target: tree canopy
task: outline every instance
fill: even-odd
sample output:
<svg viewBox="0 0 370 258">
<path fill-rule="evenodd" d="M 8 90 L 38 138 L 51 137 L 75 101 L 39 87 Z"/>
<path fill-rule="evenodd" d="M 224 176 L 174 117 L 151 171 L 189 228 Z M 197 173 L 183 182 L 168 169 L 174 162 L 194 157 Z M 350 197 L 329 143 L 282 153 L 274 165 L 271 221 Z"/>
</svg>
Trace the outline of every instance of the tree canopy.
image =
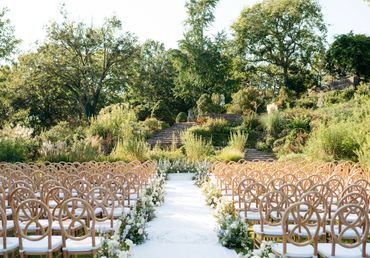
<svg viewBox="0 0 370 258">
<path fill-rule="evenodd" d="M 53 23 L 48 29 L 48 41 L 38 50 L 45 53 L 47 56 L 42 64 L 40 65 L 45 73 L 58 79 L 63 90 L 70 93 L 78 104 L 82 113 L 87 118 L 95 115 L 101 107 L 108 103 L 124 90 L 131 82 L 134 64 L 135 65 L 139 51 L 138 44 L 136 38 L 129 33 L 123 32 L 121 23 L 115 16 L 105 21 L 102 27 L 96 28 L 90 27 L 83 23 L 71 22 L 67 20 L 61 24 Z"/>
<path fill-rule="evenodd" d="M 179 50 L 173 52 L 174 61 L 174 65 L 178 74 L 175 80 L 175 94 L 193 106 L 198 98 L 204 93 L 210 94 L 214 92 L 227 94 L 231 83 L 228 79 L 229 60 L 224 52 L 226 40 L 225 36 L 221 33 L 215 36 L 213 39 L 206 34 L 208 28 L 214 20 L 214 16 L 213 12 L 218 0 L 188 0 L 186 6 L 188 17 L 185 22 L 186 27 L 186 31 L 183 39 L 179 41 Z"/>
<path fill-rule="evenodd" d="M 264 67 L 271 65 L 279 69 L 276 75 L 281 77 L 281 84 L 297 91 L 302 91 L 295 82 L 297 75 L 305 74 L 313 63 L 315 56 L 323 49 L 324 45 L 326 30 L 320 6 L 315 0 L 265 0 L 250 7 L 245 8 L 238 19 L 232 26 L 235 36 L 235 46 L 237 50 L 244 62 L 246 71 L 256 69 L 256 67 Z"/>
<path fill-rule="evenodd" d="M 1 9 L 0 10 L 0 61 L 5 59 L 6 61 L 13 54 L 15 53 L 17 45 L 20 43 L 20 40 L 16 39 L 14 35 L 14 28 L 11 24 L 10 20 L 5 16 L 8 10 L 5 8 Z"/>
<path fill-rule="evenodd" d="M 362 34 L 355 34 L 351 31 L 349 34 L 345 34 L 337 36 L 335 40 L 326 53 L 326 67 L 331 74 L 338 76 L 357 75 L 358 77 L 362 77 L 366 80 L 370 78 L 370 37 Z"/>
</svg>

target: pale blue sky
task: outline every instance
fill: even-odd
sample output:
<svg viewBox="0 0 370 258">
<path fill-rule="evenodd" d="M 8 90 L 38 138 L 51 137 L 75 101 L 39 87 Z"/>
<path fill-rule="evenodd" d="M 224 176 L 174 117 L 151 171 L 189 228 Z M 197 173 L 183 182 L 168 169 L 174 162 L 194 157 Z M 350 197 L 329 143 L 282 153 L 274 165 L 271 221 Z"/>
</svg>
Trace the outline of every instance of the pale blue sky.
<svg viewBox="0 0 370 258">
<path fill-rule="evenodd" d="M 45 27 L 51 20 L 60 19 L 59 10 L 60 3 L 64 2 L 71 17 L 76 20 L 82 20 L 97 25 L 101 23 L 104 18 L 114 14 L 123 21 L 124 29 L 134 33 L 142 42 L 146 39 L 154 39 L 165 43 L 166 47 L 177 47 L 177 41 L 182 38 L 183 30 L 183 22 L 186 17 L 186 13 L 184 8 L 185 0 L 63 0 L 0 0 L 0 7 L 7 6 L 10 10 L 8 15 L 16 29 L 16 36 L 23 40 L 21 49 L 26 50 L 30 48 L 36 40 L 42 41 L 45 36 Z M 328 25 L 328 42 L 332 41 L 335 34 L 348 33 L 351 29 L 356 33 L 364 33 L 370 35 L 370 7 L 362 0 L 320 0 L 323 10 L 325 21 Z M 220 0 L 215 13 L 216 20 L 209 32 L 213 34 L 224 29 L 228 30 L 230 26 L 237 18 L 243 8 L 257 2 L 257 0 Z"/>
</svg>

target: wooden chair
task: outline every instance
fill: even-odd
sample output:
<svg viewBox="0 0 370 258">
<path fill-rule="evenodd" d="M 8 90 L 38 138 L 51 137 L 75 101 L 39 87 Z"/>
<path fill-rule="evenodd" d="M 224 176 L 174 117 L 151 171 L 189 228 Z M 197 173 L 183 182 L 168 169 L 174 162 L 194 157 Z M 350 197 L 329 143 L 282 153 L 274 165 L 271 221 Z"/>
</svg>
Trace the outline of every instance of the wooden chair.
<svg viewBox="0 0 370 258">
<path fill-rule="evenodd" d="M 98 250 L 102 245 L 104 239 L 96 236 L 96 231 L 95 227 L 96 223 L 95 215 L 93 209 L 89 203 L 83 199 L 74 197 L 67 200 L 62 204 L 61 211 L 59 214 L 59 221 L 62 233 L 63 241 L 63 255 L 65 258 L 74 255 L 91 255 L 95 256 Z M 68 227 L 64 226 L 66 218 L 71 221 Z M 76 236 L 74 228 L 80 228 L 80 234 Z M 76 214 L 75 210 L 82 210 L 81 213 Z"/>
<path fill-rule="evenodd" d="M 283 237 L 282 243 L 274 244 L 272 247 L 273 252 L 277 254 L 280 257 L 295 257 L 306 258 L 317 257 L 318 252 L 317 248 L 320 228 L 320 220 L 316 219 L 320 216 L 315 207 L 308 203 L 304 202 L 296 202 L 288 207 L 284 214 L 282 219 Z M 302 210 L 306 211 L 302 214 Z M 292 220 L 293 224 L 289 224 Z M 304 238 L 300 237 L 304 234 Z"/>
<path fill-rule="evenodd" d="M 12 254 L 12 257 L 14 257 L 15 252 L 19 245 L 19 242 L 17 237 L 8 237 L 7 235 L 8 231 L 7 222 L 7 216 L 5 211 L 1 206 L 0 208 L 0 216 L 1 220 L 0 237 L 1 237 L 0 244 L 0 253 L 4 258 L 8 258 L 9 254 Z"/>
<path fill-rule="evenodd" d="M 48 206 L 38 200 L 33 199 L 29 200 L 26 200 L 20 203 L 15 214 L 15 223 L 19 238 L 19 250 L 21 258 L 25 257 L 28 255 L 45 255 L 49 258 L 52 258 L 54 253 L 61 250 L 62 244 L 62 236 L 52 236 L 52 217 L 50 212 Z M 47 220 L 47 227 L 42 223 L 45 219 Z M 36 235 L 33 233 L 36 232 Z"/>
<path fill-rule="evenodd" d="M 369 219 L 367 211 L 364 208 L 357 204 L 349 204 L 339 207 L 332 218 L 330 225 L 330 237 L 331 235 L 330 243 L 318 243 L 318 253 L 323 257 L 329 257 L 333 258 L 338 257 L 344 258 L 355 257 L 366 257 L 366 243 L 369 227 Z M 348 242 L 344 236 L 347 231 L 352 231 L 355 236 L 354 241 Z M 357 219 L 349 221 L 348 216 L 356 216 Z"/>
</svg>

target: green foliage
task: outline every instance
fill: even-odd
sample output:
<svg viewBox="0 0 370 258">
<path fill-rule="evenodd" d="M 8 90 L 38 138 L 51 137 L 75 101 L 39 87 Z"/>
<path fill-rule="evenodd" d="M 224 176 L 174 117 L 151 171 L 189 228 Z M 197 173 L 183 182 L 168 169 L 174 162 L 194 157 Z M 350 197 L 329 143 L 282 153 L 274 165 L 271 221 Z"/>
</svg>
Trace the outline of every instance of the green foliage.
<svg viewBox="0 0 370 258">
<path fill-rule="evenodd" d="M 230 137 L 228 145 L 232 148 L 242 153 L 243 153 L 246 147 L 247 140 L 248 138 L 248 134 L 239 130 L 238 131 L 232 132 L 230 133 Z"/>
<path fill-rule="evenodd" d="M 185 112 L 182 112 L 178 113 L 178 114 L 176 118 L 176 123 L 187 122 L 187 116 Z"/>
<path fill-rule="evenodd" d="M 134 78 L 133 71 L 138 55 L 138 51 L 137 40 L 130 33 L 122 32 L 122 26 L 120 21 L 115 17 L 108 18 L 101 27 L 93 27 L 86 23 L 69 21 L 66 14 L 64 14 L 64 21 L 60 23 L 53 22 L 48 28 L 48 35 L 47 42 L 39 47 L 37 53 L 45 57 L 38 65 L 46 76 L 54 77 L 53 81 L 57 81 L 57 86 L 70 95 L 78 102 L 79 114 L 88 119 L 97 114 L 100 108 L 115 101 L 126 85 Z M 46 87 L 52 87 L 55 85 L 47 83 Z"/>
<path fill-rule="evenodd" d="M 247 114 L 251 112 L 249 111 L 258 112 L 264 110 L 264 101 L 263 96 L 264 98 L 263 92 L 254 87 L 247 87 L 249 88 L 244 88 L 240 90 L 232 95 L 232 100 L 231 104 L 228 108 L 228 112 L 230 113 Z"/>
<path fill-rule="evenodd" d="M 332 44 L 326 54 L 326 67 L 329 72 L 335 76 L 339 76 L 356 75 L 365 79 L 366 81 L 370 76 L 370 37 L 366 35 L 362 34 L 355 34 L 351 31 L 350 33 L 337 36 Z"/>
<path fill-rule="evenodd" d="M 29 160 L 30 144 L 29 142 L 23 139 L 18 138 L 18 139 L 3 138 L 1 139 L 0 140 L 0 161 L 7 162 L 25 162 Z"/>
<path fill-rule="evenodd" d="M 102 138 L 102 151 L 105 153 L 110 153 L 111 151 L 117 143 L 120 138 L 124 141 L 128 140 L 139 133 L 139 125 L 137 121 L 135 113 L 130 109 L 123 105 L 112 105 L 102 109 L 96 117 L 91 119 L 91 124 L 88 130 L 88 134 L 95 136 L 96 135 Z"/>
<path fill-rule="evenodd" d="M 63 141 L 67 143 L 67 144 L 71 144 L 73 141 L 81 139 L 85 137 L 85 133 L 82 127 L 77 127 L 72 125 L 65 121 L 61 121 L 56 125 L 52 127 L 48 130 L 47 131 L 43 131 L 40 135 L 40 139 L 45 142 L 45 141 L 49 141 L 52 143 L 60 142 Z"/>
<path fill-rule="evenodd" d="M 194 102 L 199 99 L 202 94 L 206 93 L 215 92 L 229 96 L 234 85 L 233 81 L 229 79 L 230 60 L 229 56 L 225 53 L 226 37 L 224 34 L 219 34 L 213 38 L 208 37 L 206 32 L 209 27 L 214 21 L 214 11 L 217 4 L 218 0 L 188 0 L 185 5 L 187 12 L 187 18 L 185 22 L 186 27 L 183 39 L 179 41 L 179 49 L 173 51 L 173 62 L 177 75 L 175 79 L 175 94 L 190 106 L 194 106 Z"/>
<path fill-rule="evenodd" d="M 244 159 L 244 151 L 240 151 L 239 149 L 232 148 L 234 147 L 226 146 L 228 147 L 223 148 L 215 157 L 216 160 L 229 161 L 238 161 L 242 159 Z"/>
<path fill-rule="evenodd" d="M 148 118 L 144 120 L 146 121 L 140 122 L 140 126 L 142 133 L 145 137 L 145 138 L 149 138 L 151 137 L 157 132 L 165 128 L 169 127 L 168 124 L 153 117 L 152 118 Z"/>
<path fill-rule="evenodd" d="M 174 122 L 173 114 L 171 109 L 164 101 L 160 100 L 154 105 L 151 111 L 151 117 L 153 117 L 166 122 L 170 124 L 173 124 Z"/>
<path fill-rule="evenodd" d="M 215 94 L 210 95 L 208 94 L 202 94 L 196 103 L 197 107 L 198 115 L 201 115 L 213 113 L 220 113 L 223 111 L 221 105 L 220 107 L 220 102 L 217 101 L 219 100 Z"/>
<path fill-rule="evenodd" d="M 207 118 L 204 123 L 197 126 L 195 126 L 189 129 L 189 133 L 190 132 L 206 140 L 211 142 L 213 146 L 226 146 L 228 142 L 229 137 L 231 128 L 230 129 L 230 124 L 224 119 L 217 119 Z"/>
<path fill-rule="evenodd" d="M 359 162 L 363 165 L 368 168 L 370 167 L 370 136 L 368 135 L 367 134 L 366 138 L 363 143 L 357 151 L 355 151 L 355 152 L 358 157 Z"/>
<path fill-rule="evenodd" d="M 202 136 L 197 136 L 191 132 L 186 132 L 181 135 L 181 140 L 184 147 L 187 159 L 191 161 L 205 160 L 206 159 L 211 155 L 212 155 L 214 151 L 212 146 L 210 142 L 202 138 Z"/>
<path fill-rule="evenodd" d="M 184 159 L 186 157 L 185 156 L 181 150 L 182 149 L 173 149 L 175 148 L 167 149 L 162 149 L 159 145 L 155 145 L 153 149 L 151 151 L 150 149 L 149 155 L 150 159 L 155 160 L 168 160 L 172 161 Z"/>
<path fill-rule="evenodd" d="M 357 157 L 355 152 L 360 148 L 359 144 L 356 138 L 356 134 L 358 129 L 354 123 L 348 122 L 339 122 L 331 124 L 319 126 L 312 136 L 310 138 L 307 145 L 306 153 L 310 156 L 317 159 L 326 160 L 339 160 L 343 159 L 348 160 L 352 160 L 356 161 Z"/>
<path fill-rule="evenodd" d="M 280 83 L 290 89 L 301 92 L 305 89 L 302 83 L 308 75 L 306 68 L 313 64 L 314 57 L 320 54 L 324 47 L 323 43 L 325 39 L 326 29 L 320 5 L 314 0 L 264 0 L 244 9 L 236 22 L 232 26 L 235 33 L 235 43 L 238 53 L 244 58 L 249 58 L 244 61 L 247 73 L 249 71 L 253 72 L 257 69 L 268 77 L 269 81 L 269 85 L 279 84 L 274 81 L 279 78 Z"/>
<path fill-rule="evenodd" d="M 131 137 L 131 138 L 123 140 L 119 140 L 117 144 L 113 150 L 110 156 L 115 160 L 121 160 L 128 161 L 135 160 L 144 161 L 148 159 L 148 147 L 144 139 L 137 137 Z"/>
<path fill-rule="evenodd" d="M 17 45 L 20 43 L 20 40 L 16 39 L 14 35 L 15 28 L 11 25 L 10 20 L 5 17 L 6 13 L 8 12 L 8 8 L 4 8 L 0 9 L 0 61 L 7 60 L 11 59 L 11 55 L 15 53 Z"/>
<path fill-rule="evenodd" d="M 0 161 L 11 162 L 24 162 L 32 160 L 36 158 L 38 145 L 37 141 L 32 137 L 33 130 L 29 128 L 20 126 L 18 125 L 13 127 L 9 125 L 0 130 Z"/>
<path fill-rule="evenodd" d="M 266 114 L 261 117 L 261 122 L 267 133 L 273 137 L 278 137 L 281 132 L 283 131 L 286 126 L 286 121 L 285 119 L 280 112 L 274 112 L 270 114 Z"/>
<path fill-rule="evenodd" d="M 324 95 L 326 105 L 331 104 L 341 103 L 346 102 L 353 98 L 355 93 L 355 89 L 351 88 L 348 88 L 343 90 L 333 91 L 329 92 Z"/>
<path fill-rule="evenodd" d="M 141 46 L 138 63 L 135 67 L 135 71 L 137 75 L 131 77 L 135 80 L 127 86 L 124 97 L 125 101 L 129 103 L 137 109 L 137 115 L 140 120 L 144 120 L 146 117 L 150 116 L 151 112 L 160 101 L 162 101 L 162 105 L 166 106 L 170 109 L 171 113 L 170 117 L 172 117 L 178 109 L 178 100 L 175 98 L 173 90 L 174 86 L 174 80 L 176 75 L 171 58 L 171 52 L 165 49 L 165 44 L 151 40 L 147 40 Z M 155 116 L 161 120 L 164 118 Z"/>
</svg>

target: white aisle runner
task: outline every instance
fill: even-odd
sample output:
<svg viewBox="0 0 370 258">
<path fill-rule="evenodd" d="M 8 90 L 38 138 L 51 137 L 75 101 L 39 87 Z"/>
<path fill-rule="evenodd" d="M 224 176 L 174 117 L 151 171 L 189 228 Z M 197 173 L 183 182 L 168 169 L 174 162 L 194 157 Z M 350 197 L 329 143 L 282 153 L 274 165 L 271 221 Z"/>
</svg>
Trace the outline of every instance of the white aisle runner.
<svg viewBox="0 0 370 258">
<path fill-rule="evenodd" d="M 216 222 L 213 216 L 213 210 L 205 205 L 205 199 L 199 188 L 195 186 L 190 174 L 171 174 L 166 184 L 166 193 L 164 205 L 156 209 L 156 218 L 147 224 L 147 230 L 149 238 L 144 244 L 133 247 L 133 258 L 236 258 L 236 252 L 223 247 L 218 243 L 217 234 L 215 230 L 216 226 Z"/>
</svg>

